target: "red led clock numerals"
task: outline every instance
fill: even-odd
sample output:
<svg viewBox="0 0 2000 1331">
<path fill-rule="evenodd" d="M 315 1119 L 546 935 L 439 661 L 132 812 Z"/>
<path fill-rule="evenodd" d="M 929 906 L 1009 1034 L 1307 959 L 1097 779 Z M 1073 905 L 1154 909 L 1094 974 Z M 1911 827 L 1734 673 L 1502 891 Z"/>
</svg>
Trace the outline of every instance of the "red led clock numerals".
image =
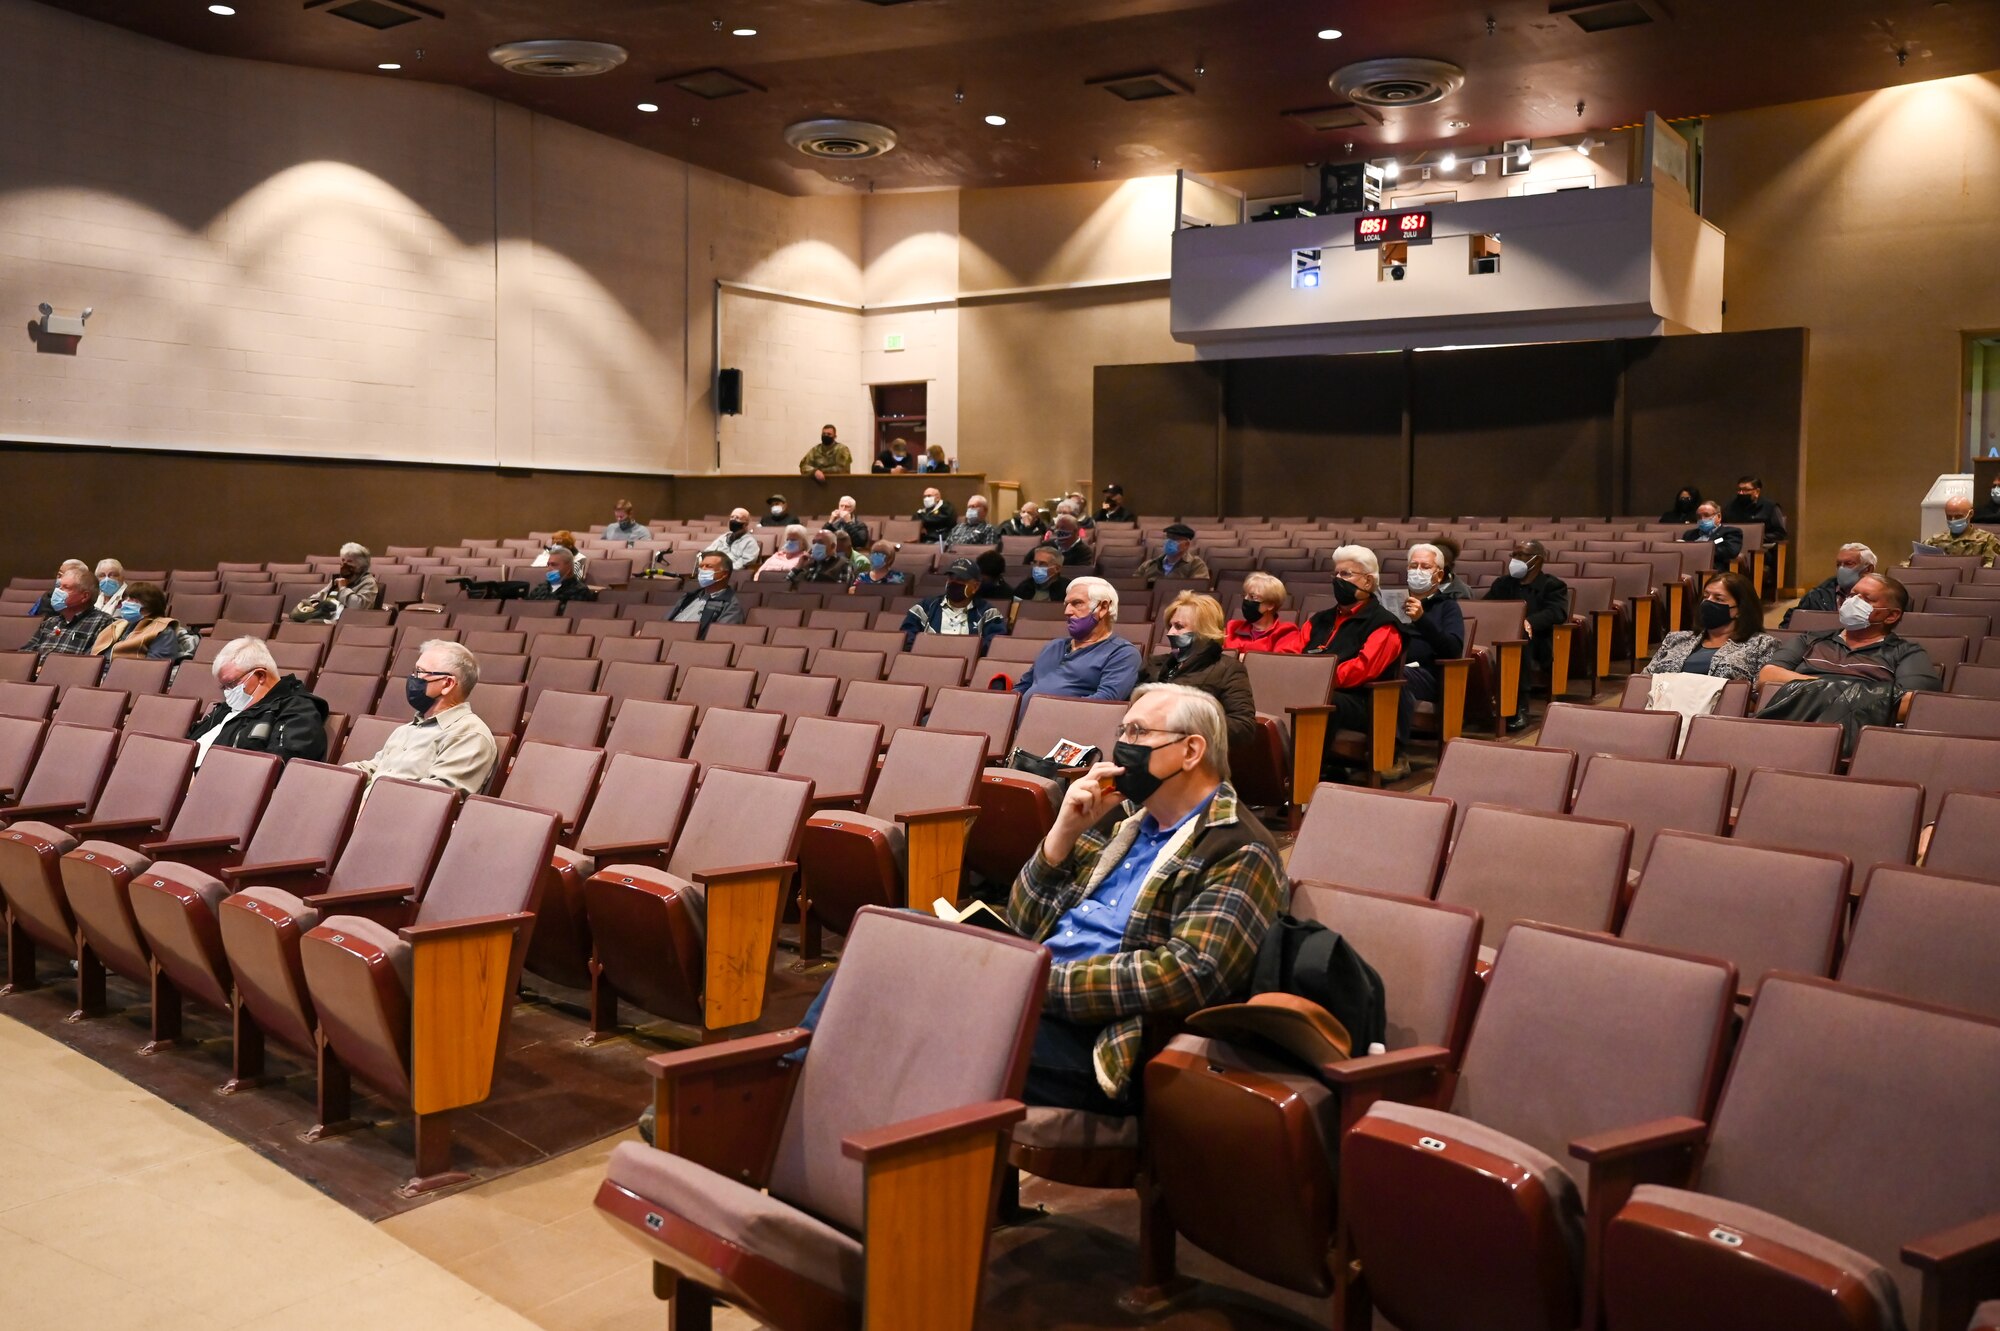
<svg viewBox="0 0 2000 1331">
<path fill-rule="evenodd" d="M 1358 246 L 1377 245 L 1390 238 L 1425 241 L 1431 237 L 1431 214 L 1425 210 L 1395 213 L 1376 213 L 1357 216 L 1355 222 L 1354 243 Z"/>
<path fill-rule="evenodd" d="M 1358 219 L 1356 230 L 1357 240 L 1366 239 L 1379 239 L 1386 233 L 1389 225 L 1389 218 L 1379 215 L 1370 215 Z"/>
</svg>

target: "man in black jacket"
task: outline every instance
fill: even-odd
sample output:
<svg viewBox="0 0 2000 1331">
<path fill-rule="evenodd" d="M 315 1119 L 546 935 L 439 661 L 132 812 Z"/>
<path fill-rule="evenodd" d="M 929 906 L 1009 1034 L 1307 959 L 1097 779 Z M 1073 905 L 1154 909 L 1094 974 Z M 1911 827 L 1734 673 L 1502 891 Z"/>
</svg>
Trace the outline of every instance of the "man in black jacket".
<svg viewBox="0 0 2000 1331">
<path fill-rule="evenodd" d="M 957 511 L 935 486 L 924 490 L 921 506 L 914 515 L 921 527 L 919 541 L 925 543 L 939 543 L 957 524 Z"/>
<path fill-rule="evenodd" d="M 1764 528 L 1764 545 L 1769 546 L 1786 538 L 1787 532 L 1782 510 L 1774 502 L 1763 499 L 1761 478 L 1747 475 L 1739 478 L 1736 496 L 1722 513 L 1722 520 L 1730 524 L 1762 523 Z"/>
<path fill-rule="evenodd" d="M 597 592 L 588 586 L 575 572 L 575 553 L 567 547 L 558 545 L 551 548 L 548 566 L 544 580 L 531 586 L 525 597 L 526 600 L 597 601 Z"/>
<path fill-rule="evenodd" d="M 1525 630 L 1529 639 L 1529 654 L 1537 670 L 1546 674 L 1552 667 L 1553 628 L 1569 620 L 1569 589 L 1560 579 L 1543 571 L 1547 552 L 1539 541 L 1527 540 L 1514 543 L 1507 571 L 1491 584 L 1481 599 L 1499 601 L 1521 601 L 1527 603 Z M 1521 706 L 1508 724 L 1509 732 L 1517 732 L 1527 727 L 1527 707 Z"/>
<path fill-rule="evenodd" d="M 1876 571 L 1879 562 L 1872 549 L 1858 542 L 1845 543 L 1837 552 L 1835 573 L 1805 593 L 1798 603 L 1786 612 L 1780 624 L 1781 629 L 1790 628 L 1793 615 L 1800 611 L 1837 612 L 1862 577 Z"/>
<path fill-rule="evenodd" d="M 1688 543 L 1706 542 L 1712 544 L 1714 552 L 1712 567 L 1717 572 L 1727 572 L 1742 551 L 1744 535 L 1740 527 L 1722 524 L 1719 506 L 1712 501 L 1704 501 L 1697 510 L 1697 525 L 1684 531 L 1677 540 Z"/>
<path fill-rule="evenodd" d="M 282 759 L 301 758 L 324 762 L 328 747 L 324 724 L 329 708 L 323 700 L 307 691 L 294 675 L 281 675 L 267 645 L 260 639 L 243 636 L 224 645 L 211 666 L 225 697 L 192 726 L 186 737 L 198 741 L 197 767 L 214 745 L 278 754 Z"/>
<path fill-rule="evenodd" d="M 1124 503 L 1122 485 L 1114 482 L 1104 486 L 1096 521 L 1123 523 L 1134 521 L 1134 516 Z"/>
<path fill-rule="evenodd" d="M 685 593 L 667 617 L 669 622 L 693 622 L 698 624 L 697 639 L 704 639 L 709 626 L 714 623 L 739 624 L 745 622 L 745 611 L 729 584 L 733 566 L 727 555 L 719 551 L 704 551 L 698 559 L 697 588 Z"/>
</svg>

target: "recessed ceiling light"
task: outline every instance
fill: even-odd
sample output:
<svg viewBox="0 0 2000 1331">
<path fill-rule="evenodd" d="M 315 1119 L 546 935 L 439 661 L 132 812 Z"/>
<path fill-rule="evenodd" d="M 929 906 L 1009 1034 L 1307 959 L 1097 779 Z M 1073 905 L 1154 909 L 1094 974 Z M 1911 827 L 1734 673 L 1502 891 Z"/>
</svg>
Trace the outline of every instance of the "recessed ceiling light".
<svg viewBox="0 0 2000 1331">
<path fill-rule="evenodd" d="M 997 127 L 1004 126 L 1007 122 L 1007 117 L 996 114 L 990 114 L 983 117 L 986 124 Z"/>
<path fill-rule="evenodd" d="M 659 108 L 657 104 L 649 102 L 642 102 L 637 104 L 637 109 L 642 112 L 649 113 L 657 112 Z"/>
<path fill-rule="evenodd" d="M 757 35 L 757 29 L 750 27 L 740 27 L 732 30 L 732 35 L 739 37 L 751 37 Z"/>
<path fill-rule="evenodd" d="M 1447 122 L 1448 128 L 1455 130 L 1462 130 L 1470 127 L 1470 122 L 1463 119 L 1453 119 Z"/>
<path fill-rule="evenodd" d="M 1457 163 L 1456 153 L 1446 152 L 1439 163 L 1439 169 L 1448 172 L 1454 169 Z"/>
<path fill-rule="evenodd" d="M 1330 41 L 1340 39 L 1343 35 L 1342 31 L 1334 28 L 1321 29 L 1317 33 L 1317 37 L 1322 40 Z"/>
<path fill-rule="evenodd" d="M 389 62 L 384 62 L 377 65 L 377 69 L 383 71 L 396 71 L 402 68 L 401 63 Z"/>
<path fill-rule="evenodd" d="M 237 12 L 232 6 L 224 4 L 212 4 L 207 7 L 210 13 L 220 16 L 234 16 Z"/>
</svg>

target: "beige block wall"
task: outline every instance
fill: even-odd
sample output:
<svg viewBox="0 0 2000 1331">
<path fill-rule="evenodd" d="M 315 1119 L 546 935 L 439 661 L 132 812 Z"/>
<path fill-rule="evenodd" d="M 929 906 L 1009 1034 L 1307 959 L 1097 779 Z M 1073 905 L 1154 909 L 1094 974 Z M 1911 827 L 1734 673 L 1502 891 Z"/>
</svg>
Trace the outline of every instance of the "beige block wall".
<svg viewBox="0 0 2000 1331">
<path fill-rule="evenodd" d="M 1900 562 L 1917 525 L 1917 506 L 1935 475 L 1963 467 L 1961 333 L 2000 327 L 2000 75 L 1984 74 L 1915 84 L 1871 94 L 1799 103 L 1715 117 L 1706 129 L 1704 212 L 1727 232 L 1725 329 L 1803 325 L 1810 329 L 1804 495 L 1787 494 L 1791 482 L 1767 478 L 1777 498 L 1803 510 L 1797 544 L 1802 581 L 1822 578 L 1839 543 L 1858 539 Z M 1727 489 L 1734 476 L 1701 479 L 1704 486 Z"/>
</svg>

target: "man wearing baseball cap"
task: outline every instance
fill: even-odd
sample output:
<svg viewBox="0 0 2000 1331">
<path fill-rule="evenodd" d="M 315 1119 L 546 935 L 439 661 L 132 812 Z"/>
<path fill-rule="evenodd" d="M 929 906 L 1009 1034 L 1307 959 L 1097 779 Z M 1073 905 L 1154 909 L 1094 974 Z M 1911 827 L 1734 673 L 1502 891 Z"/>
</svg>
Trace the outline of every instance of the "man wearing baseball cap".
<svg viewBox="0 0 2000 1331">
<path fill-rule="evenodd" d="M 908 610 L 902 625 L 907 649 L 913 646 L 917 636 L 925 633 L 958 636 L 979 635 L 983 646 L 994 636 L 1007 631 L 1007 615 L 975 595 L 982 576 L 973 560 L 960 558 L 946 568 L 946 588 L 943 594 L 922 600 Z"/>
<path fill-rule="evenodd" d="M 1135 520 L 1133 515 L 1124 503 L 1123 493 L 1121 484 L 1113 482 L 1104 487 L 1096 520 L 1100 522 L 1128 523 Z"/>
<path fill-rule="evenodd" d="M 773 494 L 767 497 L 768 512 L 759 520 L 758 526 L 768 528 L 784 528 L 793 524 L 793 520 L 789 513 L 786 497 L 781 494 Z"/>
</svg>

